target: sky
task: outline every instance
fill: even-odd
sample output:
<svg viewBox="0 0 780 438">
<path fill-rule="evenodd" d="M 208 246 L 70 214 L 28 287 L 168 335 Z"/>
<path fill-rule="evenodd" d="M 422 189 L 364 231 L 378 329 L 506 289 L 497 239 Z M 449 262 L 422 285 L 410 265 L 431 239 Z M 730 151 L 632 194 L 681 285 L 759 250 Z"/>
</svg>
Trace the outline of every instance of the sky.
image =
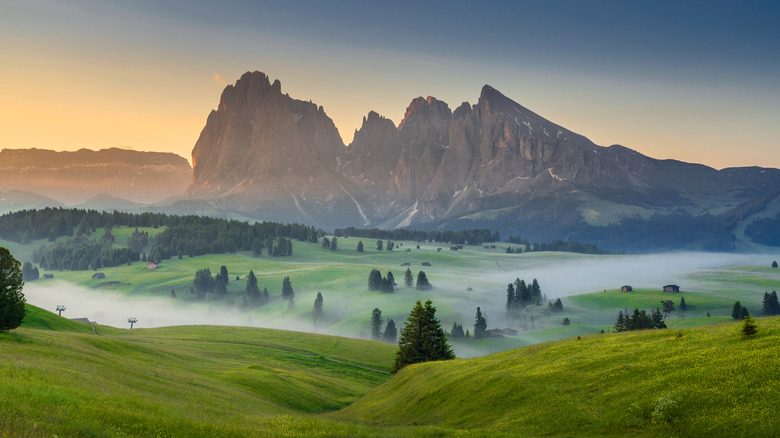
<svg viewBox="0 0 780 438">
<path fill-rule="evenodd" d="M 372 2 L 360 1 L 265 1 L 259 0 L 189 1 L 0 0 L 0 148 L 37 148 L 67 150 L 124 147 L 139 150 L 172 152 L 188 158 L 210 111 L 217 107 L 222 90 L 245 72 L 257 69 L 282 82 L 282 90 L 292 97 L 322 105 L 348 145 L 366 113 L 373 110 L 398 124 L 412 98 L 433 96 L 455 108 L 465 101 L 475 104 L 485 83 L 540 115 L 602 145 L 622 144 L 652 157 L 701 163 L 717 168 L 740 166 L 780 167 L 780 1 L 523 1 Z"/>
</svg>

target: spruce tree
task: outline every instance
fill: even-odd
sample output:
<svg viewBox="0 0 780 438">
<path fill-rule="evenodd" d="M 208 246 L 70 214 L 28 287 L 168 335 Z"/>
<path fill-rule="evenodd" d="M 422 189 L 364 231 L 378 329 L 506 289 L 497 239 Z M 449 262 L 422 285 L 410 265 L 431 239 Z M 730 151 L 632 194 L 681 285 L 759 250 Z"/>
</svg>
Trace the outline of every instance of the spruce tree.
<svg viewBox="0 0 780 438">
<path fill-rule="evenodd" d="M 220 269 L 220 276 L 223 282 L 226 284 L 229 282 L 229 276 L 228 271 L 225 265 L 222 265 Z"/>
<path fill-rule="evenodd" d="M 380 290 L 382 285 L 382 279 L 381 272 L 376 269 L 372 269 L 369 275 L 368 280 L 368 289 L 372 291 Z"/>
<path fill-rule="evenodd" d="M 379 340 L 382 334 L 381 331 L 382 327 L 383 319 L 381 315 L 381 310 L 377 308 L 372 310 L 371 325 L 371 334 L 373 340 Z"/>
<path fill-rule="evenodd" d="M 687 305 L 685 301 L 684 297 L 681 297 L 680 304 L 680 310 L 682 311 L 686 311 L 687 309 Z"/>
<path fill-rule="evenodd" d="M 431 301 L 427 300 L 424 307 L 419 300 L 410 313 L 400 337 L 399 346 L 391 372 L 396 373 L 407 365 L 421 362 L 454 359 L 455 356 L 447 342 L 444 331 L 435 315 L 436 310 Z"/>
<path fill-rule="evenodd" d="M 383 249 L 383 241 L 381 240 L 377 240 L 377 244 L 376 242 L 377 247 L 377 251 L 382 251 Z"/>
<path fill-rule="evenodd" d="M 771 264 L 772 268 L 778 268 L 778 263 L 777 261 L 773 261 L 772 266 Z"/>
<path fill-rule="evenodd" d="M 282 298 L 287 300 L 291 303 L 293 303 L 294 297 L 294 292 L 289 276 L 286 276 L 283 281 L 282 292 Z"/>
<path fill-rule="evenodd" d="M 357 252 L 361 252 L 360 253 L 364 252 L 364 247 L 362 241 L 359 241 L 357 245 Z"/>
<path fill-rule="evenodd" d="M 322 248 L 329 249 L 330 249 L 331 245 L 331 241 L 327 237 L 323 237 L 321 245 L 322 245 Z"/>
<path fill-rule="evenodd" d="M 478 339 L 484 338 L 487 327 L 487 323 L 485 318 L 484 318 L 480 307 L 477 307 L 474 326 L 474 337 Z"/>
<path fill-rule="evenodd" d="M 332 251 L 336 251 L 337 249 L 337 238 L 334 236 L 331 242 L 330 247 L 330 248 Z"/>
<path fill-rule="evenodd" d="M 318 292 L 314 302 L 313 313 L 313 319 L 316 324 L 317 319 L 322 316 L 323 310 L 323 297 L 321 293 L 322 292 Z"/>
<path fill-rule="evenodd" d="M 621 332 L 629 330 L 628 329 L 623 311 L 619 311 L 619 312 L 616 323 L 614 326 L 614 330 L 617 332 Z"/>
<path fill-rule="evenodd" d="M 405 286 L 409 288 L 413 286 L 414 282 L 413 276 L 412 272 L 410 268 L 407 268 L 404 279 Z"/>
<path fill-rule="evenodd" d="M 738 319 L 736 320 L 742 319 L 742 310 L 743 308 L 740 302 L 741 301 L 736 301 L 734 304 L 731 316 L 732 316 L 733 319 Z"/>
<path fill-rule="evenodd" d="M 744 319 L 741 330 L 745 336 L 750 336 L 757 332 L 757 327 L 753 318 L 753 317 L 748 314 Z"/>
<path fill-rule="evenodd" d="M 429 282 L 427 278 L 427 276 L 425 272 L 421 270 L 418 273 L 416 284 L 416 288 L 419 290 L 427 290 L 432 288 L 432 286 Z"/>
<path fill-rule="evenodd" d="M 383 340 L 389 343 L 393 343 L 393 344 L 397 342 L 397 329 L 393 319 L 389 319 L 386 326 L 383 336 Z"/>
<path fill-rule="evenodd" d="M 261 301 L 261 297 L 257 279 L 253 271 L 251 269 L 247 277 L 247 282 L 245 291 L 248 298 L 249 303 L 253 305 L 257 305 Z"/>
<path fill-rule="evenodd" d="M 515 305 L 515 291 L 513 283 L 508 283 L 506 293 L 506 310 L 508 315 L 512 315 L 514 311 Z"/>
</svg>

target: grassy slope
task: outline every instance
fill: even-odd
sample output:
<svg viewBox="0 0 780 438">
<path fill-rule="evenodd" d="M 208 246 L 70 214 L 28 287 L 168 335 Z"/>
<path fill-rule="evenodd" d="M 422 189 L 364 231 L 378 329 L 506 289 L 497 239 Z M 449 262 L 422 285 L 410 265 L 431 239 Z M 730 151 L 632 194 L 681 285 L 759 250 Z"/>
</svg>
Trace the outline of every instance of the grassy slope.
<svg viewBox="0 0 780 438">
<path fill-rule="evenodd" d="M 485 433 L 505 433 L 511 435 L 623 436 L 628 435 L 659 436 L 771 436 L 780 426 L 777 408 L 780 404 L 780 351 L 777 347 L 780 334 L 780 318 L 758 319 L 759 333 L 747 340 L 741 333 L 738 322 L 693 329 L 595 335 L 538 345 L 486 357 L 411 366 L 352 405 L 331 415 L 335 418 L 384 426 L 415 424 L 478 430 Z"/>
<path fill-rule="evenodd" d="M 62 436 L 244 436 L 268 429 L 302 435 L 317 434 L 316 430 L 342 430 L 345 435 L 355 427 L 304 419 L 294 420 L 284 415 L 323 412 L 341 408 L 387 379 L 395 348 L 381 343 L 300 333 L 249 328 L 201 326 L 137 330 L 124 330 L 98 326 L 96 336 L 87 324 L 73 322 L 29 305 L 24 327 L 0 336 L 0 431 L 10 431 L 11 436 L 41 436 L 55 434 Z"/>
</svg>

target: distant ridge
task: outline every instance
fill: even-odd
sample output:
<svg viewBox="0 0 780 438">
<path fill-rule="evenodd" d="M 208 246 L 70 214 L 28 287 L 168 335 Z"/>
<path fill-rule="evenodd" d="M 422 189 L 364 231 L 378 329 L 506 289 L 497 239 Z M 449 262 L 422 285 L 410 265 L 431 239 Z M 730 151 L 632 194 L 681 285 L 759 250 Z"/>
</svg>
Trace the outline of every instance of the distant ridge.
<svg viewBox="0 0 780 438">
<path fill-rule="evenodd" d="M 140 203 L 152 203 L 169 197 L 183 194 L 191 180 L 192 171 L 187 160 L 173 153 L 145 152 L 112 148 L 95 151 L 87 149 L 60 152 L 33 148 L 29 149 L 3 149 L 0 153 L 0 191 L 17 189 L 34 192 L 55 199 L 66 204 L 77 204 L 101 193 Z"/>
</svg>

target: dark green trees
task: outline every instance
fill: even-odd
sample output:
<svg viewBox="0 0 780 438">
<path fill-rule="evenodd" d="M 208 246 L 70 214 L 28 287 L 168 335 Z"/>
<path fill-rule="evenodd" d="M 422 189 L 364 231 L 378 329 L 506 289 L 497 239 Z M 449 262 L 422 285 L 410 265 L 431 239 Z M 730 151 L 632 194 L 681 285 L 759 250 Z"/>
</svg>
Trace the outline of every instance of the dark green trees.
<svg viewBox="0 0 780 438">
<path fill-rule="evenodd" d="M 265 301 L 259 289 L 258 284 L 257 278 L 251 269 L 247 277 L 246 292 L 247 300 L 249 305 L 254 306 L 259 305 Z"/>
<path fill-rule="evenodd" d="M 397 339 L 397 329 L 393 320 L 394 319 L 389 319 L 383 335 L 383 340 L 388 343 L 396 343 Z"/>
<path fill-rule="evenodd" d="M 20 326 L 25 316 L 25 300 L 22 290 L 23 284 L 20 264 L 10 253 L 6 248 L 0 247 L 0 331 L 5 331 L 14 329 Z"/>
<path fill-rule="evenodd" d="M 464 337 L 464 333 L 463 326 L 454 322 L 451 330 L 450 335 L 453 338 L 462 338 Z"/>
<path fill-rule="evenodd" d="M 371 335 L 373 340 L 379 340 L 382 334 L 381 330 L 383 321 L 381 314 L 381 310 L 377 308 L 372 310 L 371 325 Z"/>
<path fill-rule="evenodd" d="M 323 312 L 323 304 L 324 300 L 321 292 L 318 292 L 314 302 L 313 312 L 312 314 L 313 320 L 316 324 L 317 319 L 321 317 Z"/>
<path fill-rule="evenodd" d="M 659 308 L 647 315 L 646 311 L 635 308 L 632 315 L 624 315 L 622 311 L 619 312 L 617 320 L 614 329 L 617 332 L 637 330 L 666 328 L 666 325 L 663 319 L 663 316 Z"/>
<path fill-rule="evenodd" d="M 39 273 L 38 268 L 33 266 L 30 262 L 24 262 L 22 269 L 22 277 L 24 282 L 34 281 L 39 278 Z"/>
<path fill-rule="evenodd" d="M 378 251 L 382 251 L 383 249 L 383 244 L 382 240 L 377 240 L 376 246 L 377 244 L 377 249 Z"/>
<path fill-rule="evenodd" d="M 288 308 L 294 308 L 294 292 L 289 276 L 286 276 L 283 281 L 282 292 L 282 298 L 288 300 Z"/>
<path fill-rule="evenodd" d="M 757 327 L 753 318 L 748 314 L 744 319 L 741 330 L 745 336 L 750 336 L 757 332 Z"/>
<path fill-rule="evenodd" d="M 765 292 L 763 299 L 762 306 L 762 313 L 766 316 L 780 315 L 780 301 L 779 303 L 776 291 L 774 291 L 770 294 Z"/>
<path fill-rule="evenodd" d="M 427 277 L 426 273 L 423 271 L 419 271 L 418 274 L 416 284 L 416 288 L 419 290 L 427 290 L 432 288 L 432 286 L 428 280 Z"/>
<path fill-rule="evenodd" d="M 364 252 L 364 247 L 362 241 L 359 241 L 357 245 L 357 252 L 361 252 L 360 253 Z"/>
<path fill-rule="evenodd" d="M 474 329 L 474 337 L 478 339 L 484 337 L 487 327 L 487 323 L 481 311 L 480 307 L 477 307 L 475 318 Z"/>
<path fill-rule="evenodd" d="M 427 300 L 424 306 L 418 301 L 410 313 L 400 337 L 399 346 L 391 372 L 395 373 L 407 365 L 421 362 L 454 359 L 455 356 L 447 342 L 444 331 L 435 315 L 436 310 L 431 301 Z"/>
<path fill-rule="evenodd" d="M 196 271 L 195 277 L 193 282 L 193 286 L 195 294 L 198 299 L 203 299 L 207 293 L 212 292 L 215 287 L 215 281 L 211 273 L 209 268 L 207 268 Z"/>
<path fill-rule="evenodd" d="M 368 289 L 372 291 L 381 290 L 382 283 L 382 279 L 381 272 L 376 269 L 372 269 L 369 275 L 368 280 Z"/>
<path fill-rule="evenodd" d="M 524 280 L 517 278 L 514 282 L 507 285 L 507 300 L 506 304 L 507 314 L 510 318 L 519 318 L 519 311 L 530 305 L 541 305 L 544 300 L 539 283 L 535 277 L 529 286 Z M 560 308 L 562 311 L 562 302 Z"/>
<path fill-rule="evenodd" d="M 771 268 L 778 268 L 778 263 L 777 261 L 773 261 L 771 266 L 773 267 Z"/>
<path fill-rule="evenodd" d="M 687 305 L 685 301 L 684 297 L 681 297 L 680 304 L 680 310 L 682 311 L 686 311 L 687 309 Z"/>
<path fill-rule="evenodd" d="M 414 282 L 413 276 L 412 272 L 410 268 L 407 268 L 404 279 L 405 286 L 409 288 L 413 286 Z"/>
<path fill-rule="evenodd" d="M 673 301 L 669 300 L 663 300 L 661 301 L 664 315 L 668 315 L 670 313 L 675 309 Z"/>
<path fill-rule="evenodd" d="M 563 310 L 563 306 L 562 302 L 560 298 L 559 298 L 554 302 L 549 302 L 548 307 L 550 311 L 555 312 L 562 312 Z"/>
<path fill-rule="evenodd" d="M 741 301 L 736 301 L 734 304 L 731 316 L 735 319 L 737 320 L 741 320 L 748 316 L 749 316 L 749 312 L 747 308 L 743 307 L 740 302 Z"/>
<path fill-rule="evenodd" d="M 323 237 L 322 242 L 321 241 L 322 248 L 329 249 L 331 246 L 331 241 L 327 237 Z"/>
<path fill-rule="evenodd" d="M 334 236 L 330 244 L 330 248 L 332 251 L 336 251 L 337 249 L 337 237 Z"/>
</svg>

